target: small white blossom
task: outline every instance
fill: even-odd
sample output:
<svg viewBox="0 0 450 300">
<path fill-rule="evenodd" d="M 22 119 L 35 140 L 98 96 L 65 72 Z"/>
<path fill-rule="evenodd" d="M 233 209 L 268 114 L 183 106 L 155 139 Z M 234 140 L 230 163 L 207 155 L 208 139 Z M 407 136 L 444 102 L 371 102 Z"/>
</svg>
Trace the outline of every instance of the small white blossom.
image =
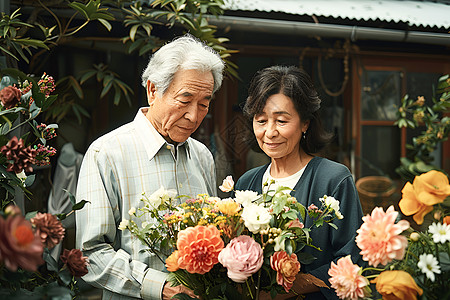
<svg viewBox="0 0 450 300">
<path fill-rule="evenodd" d="M 324 196 L 324 197 L 319 200 L 326 204 L 325 205 L 331 208 L 335 213 L 337 218 L 339 219 L 343 219 L 344 217 L 340 211 L 340 205 L 339 207 L 340 202 L 333 197 L 325 195 Z"/>
<path fill-rule="evenodd" d="M 126 230 L 129 224 L 129 220 L 123 219 L 120 223 L 118 227 L 118 229 L 124 231 L 122 230 Z"/>
<path fill-rule="evenodd" d="M 128 212 L 129 215 L 131 216 L 135 214 L 136 212 L 136 208 L 135 207 L 131 207 Z"/>
<path fill-rule="evenodd" d="M 247 190 L 245 191 L 236 191 L 235 197 L 235 201 L 245 207 L 246 206 L 253 202 L 255 200 L 259 198 L 259 196 L 257 192 Z"/>
<path fill-rule="evenodd" d="M 141 226 L 143 227 L 141 228 L 146 228 L 147 227 L 149 223 L 147 221 L 143 221 L 145 222 L 142 222 Z"/>
<path fill-rule="evenodd" d="M 244 221 L 244 225 L 253 233 L 255 234 L 264 229 L 268 228 L 271 218 L 271 216 L 267 209 L 263 206 L 258 205 L 253 203 L 249 203 L 248 205 L 244 207 L 243 211 L 241 216 Z"/>
<path fill-rule="evenodd" d="M 176 190 L 172 189 L 166 190 L 162 185 L 161 187 L 146 199 L 144 201 L 150 206 L 157 208 L 164 202 L 174 198 L 177 194 Z"/>
<path fill-rule="evenodd" d="M 450 225 L 446 224 L 436 223 L 434 223 L 429 226 L 428 231 L 432 235 L 434 243 L 445 243 L 450 240 Z"/>
<path fill-rule="evenodd" d="M 423 254 L 419 256 L 419 261 L 417 265 L 422 272 L 426 274 L 427 278 L 429 278 L 433 283 L 435 280 L 435 274 L 440 274 L 441 272 L 440 267 L 436 258 L 431 254 Z"/>
</svg>

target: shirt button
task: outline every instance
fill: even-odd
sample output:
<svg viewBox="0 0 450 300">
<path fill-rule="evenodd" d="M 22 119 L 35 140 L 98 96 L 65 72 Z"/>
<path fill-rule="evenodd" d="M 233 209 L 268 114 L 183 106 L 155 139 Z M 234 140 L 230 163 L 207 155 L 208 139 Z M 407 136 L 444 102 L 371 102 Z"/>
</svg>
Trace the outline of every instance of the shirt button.
<svg viewBox="0 0 450 300">
<path fill-rule="evenodd" d="M 165 147 L 169 150 L 171 150 L 172 147 L 169 145 L 168 145 Z"/>
</svg>

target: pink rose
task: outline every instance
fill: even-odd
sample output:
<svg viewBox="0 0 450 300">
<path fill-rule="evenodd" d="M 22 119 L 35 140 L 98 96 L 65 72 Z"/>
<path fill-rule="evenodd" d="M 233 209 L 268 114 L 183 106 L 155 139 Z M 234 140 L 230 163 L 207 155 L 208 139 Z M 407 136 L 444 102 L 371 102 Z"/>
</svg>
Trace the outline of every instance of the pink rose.
<svg viewBox="0 0 450 300">
<path fill-rule="evenodd" d="M 4 88 L 0 91 L 0 100 L 5 109 L 9 109 L 12 108 L 20 101 L 21 93 L 20 89 L 17 88 L 13 86 L 9 86 Z"/>
<path fill-rule="evenodd" d="M 260 245 L 253 239 L 249 236 L 243 235 L 235 238 L 221 251 L 218 258 L 220 263 L 229 270 L 227 273 L 229 278 L 238 283 L 243 283 L 250 276 L 258 271 L 261 267 L 263 263 L 263 251 Z"/>
<path fill-rule="evenodd" d="M 234 182 L 231 175 L 229 175 L 224 179 L 222 185 L 218 188 L 223 192 L 229 192 L 233 190 L 234 186 Z"/>
</svg>

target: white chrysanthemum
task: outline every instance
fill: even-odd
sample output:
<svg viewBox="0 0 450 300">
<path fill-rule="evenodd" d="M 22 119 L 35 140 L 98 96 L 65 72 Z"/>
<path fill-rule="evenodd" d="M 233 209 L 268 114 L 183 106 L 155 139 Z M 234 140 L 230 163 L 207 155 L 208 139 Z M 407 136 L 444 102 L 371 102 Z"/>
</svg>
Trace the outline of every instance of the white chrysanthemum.
<svg viewBox="0 0 450 300">
<path fill-rule="evenodd" d="M 340 202 L 333 197 L 325 195 L 323 196 L 325 197 L 319 199 L 324 202 L 326 206 L 327 206 L 334 210 L 335 213 L 337 218 L 339 219 L 343 219 L 343 216 L 341 212 L 340 211 Z"/>
<path fill-rule="evenodd" d="M 450 225 L 446 224 L 436 223 L 434 223 L 429 226 L 428 231 L 432 235 L 434 243 L 445 243 L 450 240 Z"/>
<path fill-rule="evenodd" d="M 149 197 L 144 200 L 149 205 L 155 208 L 158 208 L 163 202 L 168 201 L 176 197 L 177 193 L 176 190 L 172 189 L 167 190 L 162 186 Z"/>
<path fill-rule="evenodd" d="M 255 200 L 259 198 L 259 196 L 257 192 L 247 190 L 245 191 L 241 191 L 237 190 L 235 194 L 235 201 L 245 207 L 246 206 L 253 202 Z"/>
<path fill-rule="evenodd" d="M 419 256 L 419 260 L 418 264 L 417 264 L 420 270 L 433 282 L 435 281 L 435 274 L 440 274 L 441 272 L 440 267 L 436 258 L 431 254 L 423 254 Z"/>
<path fill-rule="evenodd" d="M 126 230 L 129 224 L 129 220 L 123 219 L 120 223 L 118 227 L 118 229 L 124 231 L 122 230 Z"/>
<path fill-rule="evenodd" d="M 263 206 L 258 205 L 253 203 L 249 203 L 248 205 L 244 207 L 243 211 L 241 216 L 244 221 L 244 224 L 252 233 L 257 234 L 259 231 L 267 228 L 271 219 L 271 216 L 267 209 Z"/>
</svg>

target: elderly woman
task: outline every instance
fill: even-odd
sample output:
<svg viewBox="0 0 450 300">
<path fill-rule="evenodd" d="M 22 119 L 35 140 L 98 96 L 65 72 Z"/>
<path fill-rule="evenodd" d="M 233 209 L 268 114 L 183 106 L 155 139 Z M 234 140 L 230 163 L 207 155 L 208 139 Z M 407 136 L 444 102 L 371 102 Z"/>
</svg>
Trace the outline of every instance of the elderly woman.
<svg viewBox="0 0 450 300">
<path fill-rule="evenodd" d="M 331 262 L 350 254 L 354 263 L 362 263 L 355 241 L 356 231 L 362 223 L 362 209 L 352 175 L 344 165 L 313 155 L 324 148 L 330 140 L 330 135 L 324 131 L 319 118 L 320 99 L 307 73 L 296 67 L 274 66 L 262 70 L 257 73 L 250 84 L 248 97 L 244 107 L 244 113 L 252 120 L 254 134 L 259 146 L 272 160 L 269 164 L 249 170 L 236 182 L 236 190 L 252 190 L 262 194 L 264 188 L 263 183 L 274 180 L 275 186 L 286 186 L 292 188 L 291 195 L 306 207 L 313 204 L 320 208 L 319 199 L 326 195 L 331 196 L 340 201 L 340 210 L 345 217 L 341 220 L 335 220 L 338 230 L 334 229 L 330 226 L 323 226 L 311 234 L 313 244 L 323 250 L 321 252 L 309 246 L 303 249 L 317 258 L 314 262 L 308 265 L 302 265 L 302 272 L 308 273 L 324 281 L 329 287 L 328 272 Z M 307 299 L 338 299 L 333 289 L 319 288 L 313 285 L 300 288 L 295 282 L 291 290 L 305 295 Z M 307 218 L 304 226 L 309 227 L 313 221 Z M 286 294 L 280 297 L 286 299 Z"/>
</svg>

